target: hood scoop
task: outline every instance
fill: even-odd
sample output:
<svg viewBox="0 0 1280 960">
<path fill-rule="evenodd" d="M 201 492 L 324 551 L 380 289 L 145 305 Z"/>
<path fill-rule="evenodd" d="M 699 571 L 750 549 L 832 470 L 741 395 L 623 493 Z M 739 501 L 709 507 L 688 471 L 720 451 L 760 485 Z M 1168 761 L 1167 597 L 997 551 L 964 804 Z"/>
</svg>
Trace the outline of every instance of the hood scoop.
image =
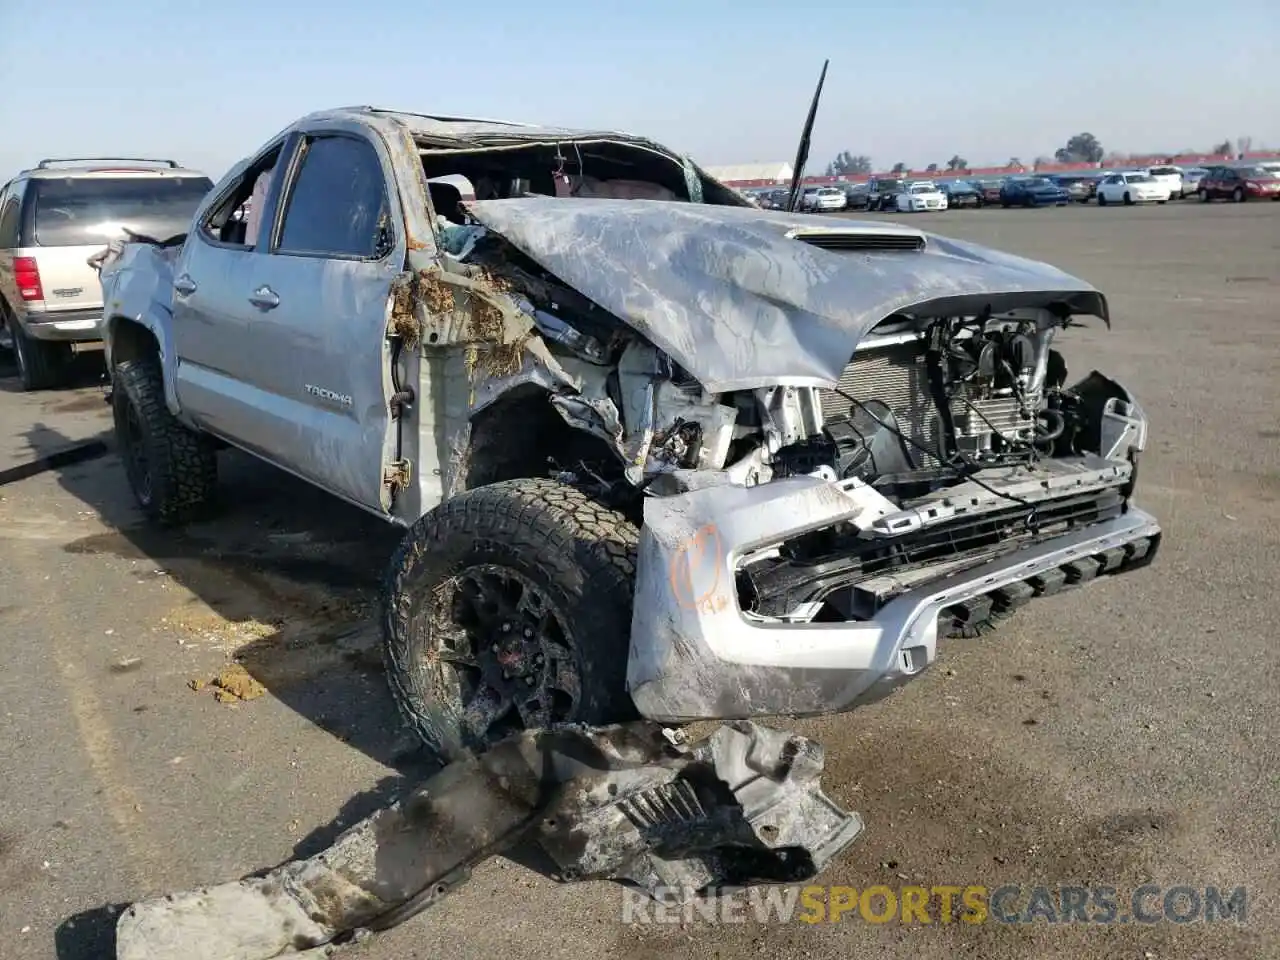
<svg viewBox="0 0 1280 960">
<path fill-rule="evenodd" d="M 798 240 L 826 250 L 857 252 L 892 251 L 922 251 L 926 245 L 926 236 L 922 232 L 906 228 L 895 228 L 889 229 L 865 227 L 848 227 L 844 228 L 801 228 L 790 231 L 785 235 L 790 239 Z"/>
</svg>

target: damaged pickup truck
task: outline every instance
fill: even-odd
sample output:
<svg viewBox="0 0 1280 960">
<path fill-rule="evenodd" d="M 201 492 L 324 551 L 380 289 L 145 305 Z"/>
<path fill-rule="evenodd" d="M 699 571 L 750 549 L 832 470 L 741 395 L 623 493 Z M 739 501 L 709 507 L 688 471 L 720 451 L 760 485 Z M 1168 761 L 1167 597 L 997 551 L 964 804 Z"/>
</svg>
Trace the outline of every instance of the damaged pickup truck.
<svg viewBox="0 0 1280 960">
<path fill-rule="evenodd" d="M 218 449 L 229 443 L 408 530 L 388 572 L 383 620 L 389 682 L 406 717 L 431 748 L 455 758 L 523 729 L 644 717 L 666 723 L 845 711 L 883 696 L 933 663 L 940 638 L 976 636 L 1028 600 L 1151 562 L 1161 538 L 1158 523 L 1133 503 L 1148 420 L 1128 389 L 1098 371 L 1072 383 L 1054 333 L 1089 316 L 1110 323 L 1106 298 L 1087 283 L 1040 263 L 917 230 L 756 209 L 683 156 L 637 136 L 406 114 L 362 107 L 312 114 L 284 130 L 214 187 L 184 237 L 117 245 L 102 259 L 107 351 L 119 448 L 138 503 L 157 522 L 180 522 L 212 499 Z M 463 179 L 477 199 L 461 202 Z"/>
</svg>

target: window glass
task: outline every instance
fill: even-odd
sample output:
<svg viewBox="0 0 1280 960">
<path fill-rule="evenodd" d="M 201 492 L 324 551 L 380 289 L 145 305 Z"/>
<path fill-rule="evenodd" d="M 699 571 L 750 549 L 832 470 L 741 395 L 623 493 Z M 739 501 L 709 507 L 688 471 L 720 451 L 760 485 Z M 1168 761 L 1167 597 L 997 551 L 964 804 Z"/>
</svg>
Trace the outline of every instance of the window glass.
<svg viewBox="0 0 1280 960">
<path fill-rule="evenodd" d="M 288 201 L 278 248 L 278 252 L 306 252 L 369 258 L 380 253 L 380 235 L 384 234 L 389 224 L 382 169 L 375 151 L 368 142 L 350 137 L 330 136 L 311 139 L 307 145 Z"/>
<path fill-rule="evenodd" d="M 163 176 L 116 177 L 86 176 L 61 179 L 32 179 L 30 187 L 34 192 L 34 242 L 41 246 L 66 246 L 102 244 L 122 235 L 121 227 L 161 240 L 186 232 L 195 211 L 213 184 L 208 178 Z"/>
<path fill-rule="evenodd" d="M 12 248 L 19 245 L 19 206 L 18 199 L 15 193 L 7 190 L 0 198 L 0 248 Z"/>
</svg>

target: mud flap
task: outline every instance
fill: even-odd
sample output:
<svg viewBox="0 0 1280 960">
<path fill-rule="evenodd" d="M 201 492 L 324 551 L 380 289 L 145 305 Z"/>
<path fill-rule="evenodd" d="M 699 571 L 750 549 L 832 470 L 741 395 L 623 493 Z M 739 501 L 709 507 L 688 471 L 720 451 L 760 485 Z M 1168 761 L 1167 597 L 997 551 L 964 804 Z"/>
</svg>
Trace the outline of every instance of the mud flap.
<svg viewBox="0 0 1280 960">
<path fill-rule="evenodd" d="M 862 820 L 837 806 L 820 791 L 823 749 L 810 740 L 743 721 L 723 726 L 693 745 L 674 744 L 660 725 L 645 722 L 600 728 L 567 728 L 523 733 L 504 740 L 483 755 L 456 761 L 393 804 L 352 827 L 324 852 L 245 880 L 134 904 L 123 913 L 117 925 L 117 960 L 262 960 L 314 950 L 358 932 L 388 928 L 424 910 L 466 880 L 475 864 L 524 840 L 537 840 L 557 866 L 560 880 L 611 878 L 632 881 L 654 896 L 691 895 L 711 885 L 804 881 L 814 876 L 861 833 Z"/>
</svg>

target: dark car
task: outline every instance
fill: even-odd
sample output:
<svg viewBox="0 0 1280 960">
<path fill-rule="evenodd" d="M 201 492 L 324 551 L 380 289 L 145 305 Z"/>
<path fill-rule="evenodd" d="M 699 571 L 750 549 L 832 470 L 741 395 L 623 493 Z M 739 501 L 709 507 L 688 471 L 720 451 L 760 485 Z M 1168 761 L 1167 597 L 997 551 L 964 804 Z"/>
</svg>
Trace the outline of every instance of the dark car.
<svg viewBox="0 0 1280 960">
<path fill-rule="evenodd" d="M 757 196 L 757 201 L 762 209 L 775 210 L 784 210 L 789 196 L 788 191 L 780 189 L 771 189 L 762 192 Z"/>
<path fill-rule="evenodd" d="M 866 183 L 851 183 L 843 185 L 847 202 L 846 209 L 867 209 L 870 196 L 870 185 Z"/>
<path fill-rule="evenodd" d="M 868 183 L 868 196 L 866 209 L 872 211 L 879 211 L 894 208 L 894 198 L 906 188 L 906 181 L 899 178 L 872 178 Z"/>
<path fill-rule="evenodd" d="M 1002 207 L 1019 206 L 1031 207 L 1036 206 L 1065 205 L 1071 201 L 1067 190 L 1045 177 L 1026 177 L 1007 180 L 1000 189 L 999 200 Z"/>
<path fill-rule="evenodd" d="M 948 196 L 948 209 L 966 206 L 981 207 L 985 205 L 986 199 L 983 191 L 972 182 L 962 180 L 939 183 L 939 189 Z"/>
<path fill-rule="evenodd" d="M 1198 191 L 1202 200 L 1206 202 L 1219 198 L 1242 202 L 1253 199 L 1263 199 L 1280 200 L 1280 177 L 1273 171 L 1259 167 L 1233 167 L 1220 166 L 1212 168 L 1200 181 Z"/>
</svg>

